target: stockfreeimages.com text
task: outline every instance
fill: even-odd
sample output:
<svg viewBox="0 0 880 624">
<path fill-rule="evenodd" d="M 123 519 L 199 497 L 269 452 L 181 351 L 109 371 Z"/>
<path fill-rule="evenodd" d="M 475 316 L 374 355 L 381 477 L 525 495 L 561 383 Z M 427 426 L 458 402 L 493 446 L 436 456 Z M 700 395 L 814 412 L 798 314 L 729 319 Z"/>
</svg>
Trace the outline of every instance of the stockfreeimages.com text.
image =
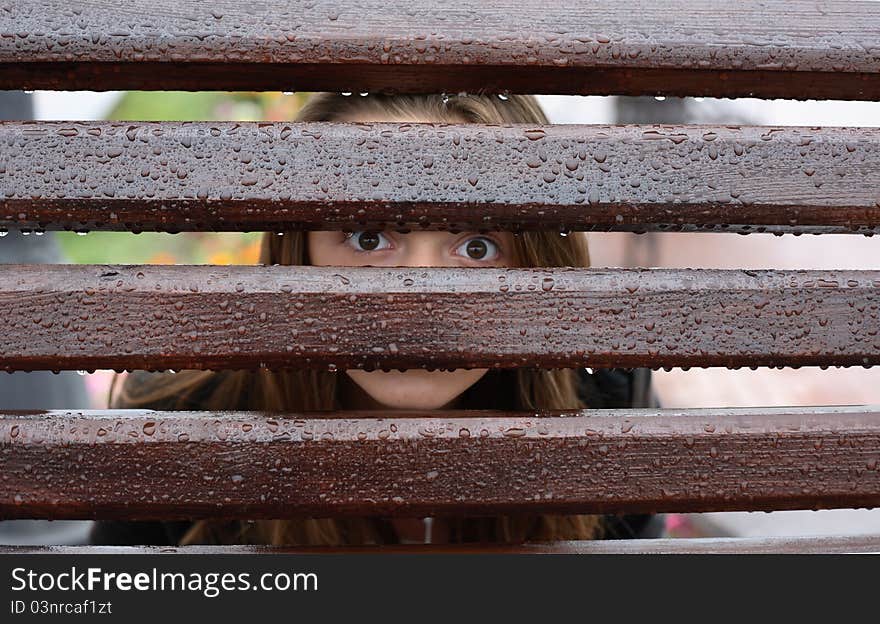
<svg viewBox="0 0 880 624">
<path fill-rule="evenodd" d="M 253 584 L 250 573 L 190 572 L 160 572 L 154 567 L 148 572 L 110 572 L 92 567 L 81 570 L 73 567 L 68 571 L 58 573 L 29 570 L 25 568 L 12 569 L 12 591 L 94 591 L 98 590 L 109 591 L 197 591 L 210 598 L 216 597 L 221 591 L 318 591 L 318 574 L 311 572 L 279 573 L 262 573 Z"/>
</svg>

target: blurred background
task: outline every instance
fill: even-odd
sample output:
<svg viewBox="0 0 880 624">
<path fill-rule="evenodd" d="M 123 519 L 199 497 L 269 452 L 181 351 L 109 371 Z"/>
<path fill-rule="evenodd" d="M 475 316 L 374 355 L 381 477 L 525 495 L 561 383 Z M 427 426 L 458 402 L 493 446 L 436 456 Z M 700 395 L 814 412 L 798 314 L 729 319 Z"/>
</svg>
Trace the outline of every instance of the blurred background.
<svg viewBox="0 0 880 624">
<path fill-rule="evenodd" d="M 854 235 L 792 236 L 680 233 L 589 233 L 593 266 L 628 267 L 798 269 L 880 269 L 880 239 Z M 805 126 L 880 126 L 880 103 L 866 102 L 762 100 L 742 99 L 561 96 L 537 96 L 552 123 L 691 123 Z M 309 93 L 70 92 L 0 92 L 0 119 L 169 121 L 176 120 L 278 121 L 292 119 Z M 786 406 L 880 404 L 880 369 L 806 367 L 798 369 L 697 369 L 654 372 L 655 388 L 663 407 Z M 12 230 L 0 239 L 0 263 L 67 263 L 256 264 L 261 233 L 156 233 L 92 232 L 84 236 L 71 232 L 27 233 Z M 880 509 L 806 511 L 668 514 L 667 533 L 674 537 L 721 536 L 851 535 L 880 533 Z M 15 373 L 0 375 L 0 409 L 105 409 L 112 371 L 49 373 Z M 84 544 L 90 523 L 66 521 L 0 521 L 0 544 Z"/>
</svg>

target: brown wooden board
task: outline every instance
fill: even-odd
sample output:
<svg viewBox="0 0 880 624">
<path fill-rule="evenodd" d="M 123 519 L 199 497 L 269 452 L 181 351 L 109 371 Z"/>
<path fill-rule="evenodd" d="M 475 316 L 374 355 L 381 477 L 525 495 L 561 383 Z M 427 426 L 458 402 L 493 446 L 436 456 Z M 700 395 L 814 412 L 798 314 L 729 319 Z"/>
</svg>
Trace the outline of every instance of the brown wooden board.
<svg viewBox="0 0 880 624">
<path fill-rule="evenodd" d="M 259 518 L 301 516 L 376 515 L 408 516 L 512 513 L 522 511 L 568 513 L 668 512 L 846 508 L 880 505 L 880 406 L 845 407 L 595 411 L 504 413 L 495 411 L 375 412 L 303 413 L 108 411 L 3 412 L 0 423 L 0 518 Z"/>
<path fill-rule="evenodd" d="M 0 370 L 315 368 L 325 370 L 395 368 L 539 368 L 604 367 L 877 365 L 880 361 L 880 271 L 821 271 L 538 268 L 147 265 L 0 265 L 0 317 L 5 322 Z"/>
<path fill-rule="evenodd" d="M 716 537 L 712 538 L 673 538 L 534 542 L 519 544 L 394 544 L 374 546 L 331 547 L 327 546 L 266 546 L 232 545 L 202 546 L 198 545 L 173 547 L 153 546 L 0 546 L 0 555 L 22 554 L 71 555 L 100 554 L 351 554 L 359 553 L 370 554 L 390 553 L 399 554 L 746 554 L 775 553 L 784 554 L 859 553 L 880 554 L 880 536 L 860 535 L 856 536 L 763 537 L 759 538 Z"/>
<path fill-rule="evenodd" d="M 408 3 L 406 11 L 378 0 L 349 3 L 268 2 L 244 4 L 230 0 L 205 3 L 190 0 L 71 3 L 58 0 L 22 0 L 0 7 L 0 89 L 134 89 L 449 92 L 486 90 L 537 93 L 786 97 L 795 98 L 880 99 L 880 17 L 873 2 L 740 2 L 724 5 L 708 0 L 575 1 L 562 4 L 500 0 L 438 4 L 422 0 Z"/>
<path fill-rule="evenodd" d="M 392 228 L 496 230 L 575 230 L 846 233 L 874 234 L 880 226 L 880 130 L 861 128 L 682 126 L 505 125 L 400 123 L 276 123 L 0 122 L 0 228 L 103 230 L 255 230 Z"/>
</svg>

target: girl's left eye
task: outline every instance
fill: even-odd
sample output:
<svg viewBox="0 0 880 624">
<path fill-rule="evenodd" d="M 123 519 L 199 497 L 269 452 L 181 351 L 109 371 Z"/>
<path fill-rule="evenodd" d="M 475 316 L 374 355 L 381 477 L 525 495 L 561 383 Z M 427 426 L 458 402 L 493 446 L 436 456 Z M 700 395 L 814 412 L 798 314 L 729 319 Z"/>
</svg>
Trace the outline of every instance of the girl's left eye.
<svg viewBox="0 0 880 624">
<path fill-rule="evenodd" d="M 381 247 L 381 242 L 385 237 L 382 232 L 372 231 L 355 231 L 345 233 L 345 244 L 349 245 L 357 253 L 361 253 L 369 251 L 373 251 L 379 249 L 387 249 L 388 247 Z"/>
<path fill-rule="evenodd" d="M 488 261 L 495 260 L 500 254 L 499 246 L 490 238 L 480 236 L 478 237 L 472 237 L 468 239 L 457 248 L 460 254 L 469 259 L 474 260 Z"/>
</svg>

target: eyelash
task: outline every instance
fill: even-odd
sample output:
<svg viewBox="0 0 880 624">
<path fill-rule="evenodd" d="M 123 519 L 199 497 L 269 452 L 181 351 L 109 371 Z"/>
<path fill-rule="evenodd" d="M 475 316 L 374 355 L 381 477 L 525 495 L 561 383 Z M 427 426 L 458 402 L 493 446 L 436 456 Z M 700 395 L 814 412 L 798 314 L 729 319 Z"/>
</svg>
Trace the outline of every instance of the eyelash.
<svg viewBox="0 0 880 624">
<path fill-rule="evenodd" d="M 356 231 L 352 232 L 344 232 L 344 239 L 343 243 L 347 245 L 353 252 L 361 254 L 368 253 L 376 251 L 382 251 L 382 249 L 374 250 L 366 250 L 358 249 L 353 245 L 349 241 L 353 240 L 355 234 L 359 234 L 365 231 Z M 384 233 L 380 232 L 378 234 L 384 237 Z"/>
<path fill-rule="evenodd" d="M 503 253 L 501 244 L 492 237 L 483 235 L 477 235 L 464 239 L 461 244 L 456 246 L 456 249 L 469 241 L 473 239 L 485 239 L 492 243 L 496 248 L 496 258 L 491 258 L 494 260 L 502 256 Z M 347 245 L 354 253 L 361 254 L 370 253 L 376 251 L 383 251 L 383 249 L 371 250 L 366 250 L 358 249 L 348 243 L 353 239 L 354 235 L 364 231 L 355 231 L 353 232 L 344 232 L 343 244 Z M 466 257 L 466 259 L 480 262 L 481 259 Z M 384 232 L 377 232 L 380 236 L 384 237 Z"/>
</svg>

